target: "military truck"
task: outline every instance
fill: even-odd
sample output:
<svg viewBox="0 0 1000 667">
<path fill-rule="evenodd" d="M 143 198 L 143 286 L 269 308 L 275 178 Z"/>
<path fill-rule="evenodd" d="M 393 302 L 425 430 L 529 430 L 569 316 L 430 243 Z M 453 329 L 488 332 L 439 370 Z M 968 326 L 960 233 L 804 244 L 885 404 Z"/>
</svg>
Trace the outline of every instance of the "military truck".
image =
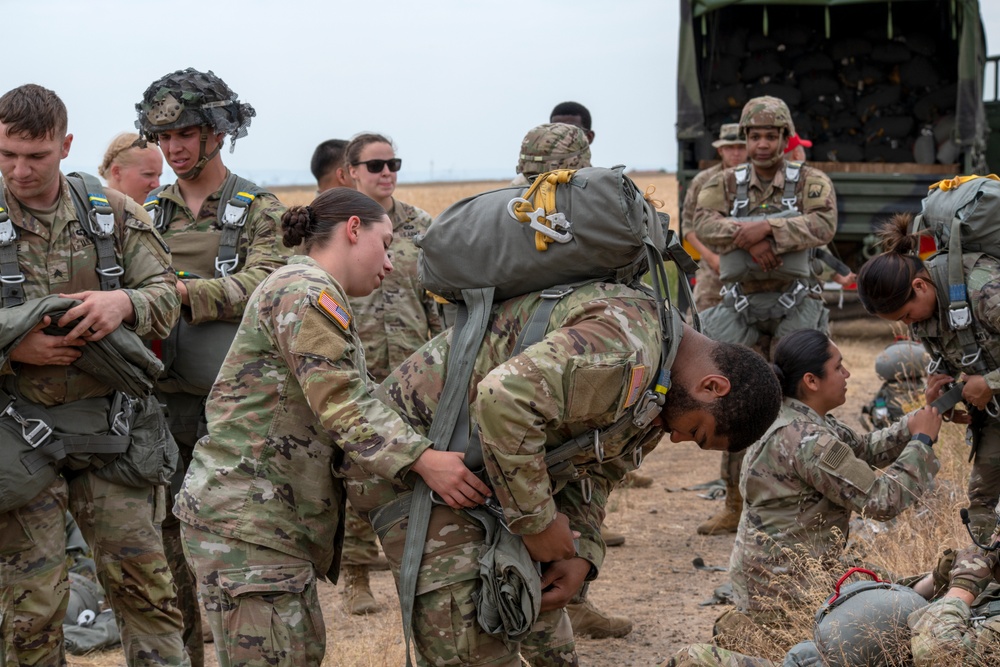
<svg viewBox="0 0 1000 667">
<path fill-rule="evenodd" d="M 962 173 L 987 173 L 988 165 L 1000 170 L 1000 130 L 990 136 L 989 124 L 1000 124 L 1000 106 L 997 102 L 997 57 L 988 58 L 977 0 L 680 0 L 677 137 L 679 145 L 678 179 L 682 190 L 696 173 L 718 159 L 711 145 L 723 123 L 738 122 L 743 103 L 757 95 L 774 95 L 789 104 L 798 133 L 813 142 L 808 163 L 825 171 L 834 182 L 838 199 L 838 229 L 833 249 L 854 269 L 874 252 L 873 226 L 895 212 L 918 211 L 929 184 Z M 990 102 L 983 104 L 984 71 Z"/>
</svg>

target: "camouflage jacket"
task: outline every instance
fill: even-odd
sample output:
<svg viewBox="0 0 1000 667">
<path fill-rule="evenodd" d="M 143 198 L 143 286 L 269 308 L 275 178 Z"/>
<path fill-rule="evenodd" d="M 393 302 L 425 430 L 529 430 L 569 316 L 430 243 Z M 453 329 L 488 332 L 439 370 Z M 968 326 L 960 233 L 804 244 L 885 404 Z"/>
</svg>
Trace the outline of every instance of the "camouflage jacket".
<svg viewBox="0 0 1000 667">
<path fill-rule="evenodd" d="M 97 252 L 92 240 L 83 230 L 70 194 L 68 181 L 61 176 L 62 195 L 53 214 L 53 224 L 40 220 L 22 208 L 18 201 L 7 193 L 6 198 L 10 218 L 16 228 L 18 264 L 25 278 L 23 285 L 26 299 L 35 299 L 54 294 L 101 289 L 97 272 Z M 135 323 L 128 326 L 142 337 L 164 338 L 177 320 L 180 305 L 167 247 L 154 229 L 147 214 L 139 205 L 115 190 L 107 189 L 106 194 L 115 218 L 114 242 L 116 258 L 124 270 L 122 285 L 128 294 L 135 312 Z M 16 375 L 17 388 L 25 399 L 48 406 L 59 405 L 81 399 L 109 395 L 113 390 L 72 366 L 35 366 L 15 363 L 4 365 L 0 373 Z"/>
<path fill-rule="evenodd" d="M 326 573 L 339 546 L 336 535 L 343 513 L 344 485 L 333 472 L 346 455 L 369 473 L 391 479 L 400 477 L 431 443 L 406 426 L 393 411 L 371 396 L 363 351 L 345 295 L 339 285 L 309 257 L 297 256 L 264 280 L 253 297 L 206 405 L 210 434 L 199 442 L 174 510 L 179 519 L 209 532 L 268 547 L 313 562 L 320 573 Z"/>
<path fill-rule="evenodd" d="M 771 242 L 777 255 L 822 246 L 832 240 L 837 228 L 837 212 L 836 197 L 832 182 L 826 173 L 804 164 L 796 189 L 797 205 L 802 215 L 789 218 L 776 218 L 769 220 L 772 230 Z M 740 225 L 730 215 L 736 194 L 736 167 L 721 172 L 704 184 L 698 196 L 692 227 L 700 240 L 720 254 L 734 250 L 733 238 Z M 756 169 L 751 167 L 748 196 L 750 201 L 747 216 L 765 215 L 770 212 L 779 212 L 784 208 L 781 203 L 785 181 L 784 163 L 780 163 L 772 181 L 768 183 L 760 181 Z M 781 291 L 788 281 L 767 281 L 742 283 L 747 292 Z"/>
<path fill-rule="evenodd" d="M 580 483 L 557 482 L 550 477 L 544 461 L 545 453 L 576 436 L 598 428 L 606 428 L 630 410 L 657 371 L 660 357 L 660 332 L 653 297 L 631 287 L 609 283 L 591 283 L 575 290 L 555 306 L 545 338 L 510 359 L 516 340 L 540 301 L 538 293 L 506 300 L 494 306 L 484 342 L 477 356 L 470 389 L 470 431 L 478 425 L 488 477 L 513 533 L 535 534 L 547 527 L 558 510 L 569 517 L 572 528 L 581 532 L 579 554 L 599 569 L 604 559 L 604 543 L 599 536 L 607 495 L 629 467 L 632 447 L 651 448 L 663 434 L 661 429 L 650 426 L 640 430 L 630 424 L 618 437 L 604 439 L 605 463 L 598 464 L 592 451 L 575 457 L 572 463 L 588 472 L 595 487 L 591 503 L 583 502 Z M 451 335 L 449 331 L 435 338 L 408 359 L 383 382 L 376 393 L 420 433 L 428 433 L 444 384 L 445 369 Z M 393 497 L 391 489 L 368 489 L 364 503 L 389 502 Z M 383 491 L 386 498 L 372 498 Z"/>
<path fill-rule="evenodd" d="M 836 572 L 836 563 L 846 542 L 852 510 L 880 521 L 892 518 L 917 501 L 940 467 L 933 449 L 910 437 L 905 421 L 861 437 L 830 414 L 823 418 L 803 403 L 786 397 L 772 430 L 746 451 L 739 485 L 744 498 L 743 510 L 731 558 L 730 570 L 737 609 L 763 611 L 795 597 L 797 564 L 803 557 L 816 559 Z M 872 468 L 889 466 L 879 474 Z"/>
<path fill-rule="evenodd" d="M 437 303 L 423 288 L 417 277 L 417 261 L 419 250 L 412 241 L 417 234 L 425 232 L 432 219 L 425 211 L 394 199 L 394 206 L 391 215 L 394 238 L 389 251 L 393 269 L 378 288 L 368 296 L 352 298 L 351 304 L 357 318 L 359 333 L 364 344 L 368 368 L 377 381 L 381 381 L 411 354 L 444 328 Z"/>
<path fill-rule="evenodd" d="M 239 322 L 250 295 L 265 276 L 286 262 L 293 252 L 283 245 L 279 231 L 281 217 L 286 208 L 270 193 L 260 193 L 250 206 L 237 249 L 238 260 L 237 272 L 227 277 L 215 278 L 215 260 L 221 235 L 219 209 L 222 187 L 205 199 L 196 217 L 186 204 L 176 182 L 163 190 L 158 197 L 174 202 L 174 214 L 161 233 L 171 248 L 174 270 L 196 274 L 201 279 L 185 279 L 191 305 L 182 307 L 182 315 L 193 323 L 218 320 Z"/>
<path fill-rule="evenodd" d="M 952 597 L 944 597 L 912 613 L 907 621 L 913 634 L 910 641 L 914 667 L 937 667 L 943 665 L 967 667 L 978 667 L 984 665 L 996 665 L 1000 659 L 1000 616 L 990 616 L 973 621 L 971 608 L 962 600 Z"/>
<path fill-rule="evenodd" d="M 681 222 L 681 229 L 686 234 L 694 230 L 694 218 L 699 195 L 704 185 L 716 175 L 723 171 L 723 166 L 721 162 L 698 173 L 689 184 L 684 197 Z M 714 305 L 721 301 L 720 291 L 722 284 L 717 274 L 702 257 L 699 261 L 699 268 L 696 274 L 696 287 L 699 294 L 697 300 L 707 306 Z"/>
<path fill-rule="evenodd" d="M 983 376 L 994 393 L 1000 393 L 1000 261 L 990 256 L 970 253 L 964 256 L 967 293 L 975 323 L 978 344 L 983 351 L 985 364 L 989 371 Z M 936 281 L 938 311 L 930 319 L 910 325 L 913 335 L 931 349 L 932 357 L 941 357 L 944 363 L 939 370 L 957 377 L 962 368 L 960 362 L 964 354 L 955 331 L 948 324 L 948 285 L 939 285 Z M 939 255 L 935 258 L 939 261 L 946 261 L 946 255 Z"/>
</svg>

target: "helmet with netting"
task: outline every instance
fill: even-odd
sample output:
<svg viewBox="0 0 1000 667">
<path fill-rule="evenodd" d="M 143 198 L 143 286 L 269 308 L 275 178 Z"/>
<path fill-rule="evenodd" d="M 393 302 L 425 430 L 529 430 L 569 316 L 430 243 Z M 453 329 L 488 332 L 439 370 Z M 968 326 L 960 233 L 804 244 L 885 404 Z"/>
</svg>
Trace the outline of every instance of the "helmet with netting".
<svg viewBox="0 0 1000 667">
<path fill-rule="evenodd" d="M 784 129 L 786 138 L 796 134 L 790 111 L 786 103 L 781 99 L 771 96 L 761 96 L 749 100 L 744 106 L 739 123 L 739 135 L 741 139 L 745 139 L 749 128 L 754 127 L 771 127 Z"/>
<path fill-rule="evenodd" d="M 825 602 L 817 612 L 814 630 L 814 642 L 828 667 L 885 667 L 912 664 L 910 641 L 911 632 L 907 622 L 909 614 L 926 605 L 927 601 L 911 588 L 883 581 L 856 581 L 841 587 L 838 595 Z"/>
<path fill-rule="evenodd" d="M 209 126 L 214 133 L 230 135 L 231 147 L 236 140 L 245 136 L 255 112 L 251 105 L 240 102 L 236 93 L 220 78 L 211 71 L 203 73 L 190 67 L 166 75 L 154 82 L 146 89 L 141 102 L 135 104 L 138 115 L 136 125 L 142 140 L 157 141 L 158 133 L 194 126 Z"/>
<path fill-rule="evenodd" d="M 533 176 L 557 169 L 577 169 L 591 166 L 590 159 L 590 146 L 584 129 L 577 126 L 563 123 L 546 123 L 538 126 L 529 131 L 522 141 L 517 171 L 527 177 Z"/>
</svg>

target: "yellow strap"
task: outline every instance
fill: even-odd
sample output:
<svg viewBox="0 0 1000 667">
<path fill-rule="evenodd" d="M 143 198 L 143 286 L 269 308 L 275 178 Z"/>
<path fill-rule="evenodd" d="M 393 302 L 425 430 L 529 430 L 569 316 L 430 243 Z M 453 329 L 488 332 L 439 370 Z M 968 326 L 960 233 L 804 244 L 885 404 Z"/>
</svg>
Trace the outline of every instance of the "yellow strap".
<svg viewBox="0 0 1000 667">
<path fill-rule="evenodd" d="M 576 170 L 555 170 L 538 175 L 523 197 L 528 203 L 516 203 L 513 209 L 517 216 L 517 220 L 523 224 L 532 221 L 527 214 L 539 208 L 543 208 L 546 216 L 556 211 L 556 186 L 570 181 Z M 536 251 L 544 252 L 553 239 L 540 232 L 536 231 L 535 236 Z M 542 223 L 549 226 L 547 220 Z"/>
<path fill-rule="evenodd" d="M 991 179 L 996 181 L 1000 181 L 1000 177 L 994 174 L 983 176 L 974 174 L 966 176 L 957 176 L 951 179 L 946 179 L 933 184 L 929 186 L 929 190 L 933 190 L 939 188 L 944 191 L 956 189 L 966 182 L 976 179 L 983 178 Z"/>
</svg>

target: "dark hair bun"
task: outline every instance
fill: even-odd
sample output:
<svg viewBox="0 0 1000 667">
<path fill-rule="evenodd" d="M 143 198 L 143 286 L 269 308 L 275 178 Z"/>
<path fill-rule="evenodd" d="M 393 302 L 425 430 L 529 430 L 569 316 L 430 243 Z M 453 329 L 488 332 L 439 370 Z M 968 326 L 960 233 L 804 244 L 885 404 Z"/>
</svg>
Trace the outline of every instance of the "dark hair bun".
<svg viewBox="0 0 1000 667">
<path fill-rule="evenodd" d="M 312 209 L 308 206 L 293 206 L 286 210 L 281 219 L 281 226 L 283 233 L 283 242 L 286 247 L 295 247 L 301 244 L 310 234 L 313 221 Z"/>
</svg>

